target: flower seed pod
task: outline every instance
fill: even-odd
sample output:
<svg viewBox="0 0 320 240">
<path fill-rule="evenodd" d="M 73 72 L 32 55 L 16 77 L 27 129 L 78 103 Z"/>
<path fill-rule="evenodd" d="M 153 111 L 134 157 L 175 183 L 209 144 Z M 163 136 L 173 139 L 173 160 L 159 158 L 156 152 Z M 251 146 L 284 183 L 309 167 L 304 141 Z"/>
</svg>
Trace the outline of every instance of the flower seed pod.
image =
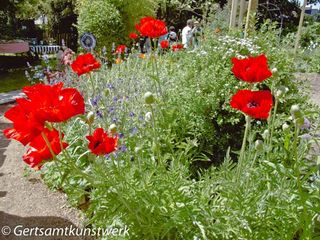
<svg viewBox="0 0 320 240">
<path fill-rule="evenodd" d="M 145 103 L 148 104 L 153 104 L 155 102 L 155 98 L 153 94 L 150 92 L 146 92 L 144 96 Z"/>
<path fill-rule="evenodd" d="M 116 124 L 111 124 L 108 129 L 111 134 L 116 134 L 117 130 L 117 128 Z"/>
<path fill-rule="evenodd" d="M 261 140 L 256 140 L 255 143 L 255 147 L 256 151 L 262 151 L 263 149 L 263 143 L 265 143 Z"/>
<path fill-rule="evenodd" d="M 90 125 L 94 122 L 95 116 L 94 112 L 91 111 L 87 114 L 86 119 L 86 123 Z"/>
</svg>

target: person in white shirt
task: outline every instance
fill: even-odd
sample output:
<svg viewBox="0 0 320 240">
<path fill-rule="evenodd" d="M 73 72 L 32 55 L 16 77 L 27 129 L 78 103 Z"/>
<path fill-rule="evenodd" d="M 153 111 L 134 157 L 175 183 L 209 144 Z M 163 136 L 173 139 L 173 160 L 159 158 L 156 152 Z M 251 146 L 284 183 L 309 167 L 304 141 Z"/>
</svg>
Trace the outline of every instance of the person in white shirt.
<svg viewBox="0 0 320 240">
<path fill-rule="evenodd" d="M 192 44 L 191 39 L 192 41 L 192 34 L 193 24 L 193 20 L 189 19 L 187 22 L 187 26 L 183 28 L 182 33 L 182 43 L 184 46 L 184 48 L 188 48 Z"/>
</svg>

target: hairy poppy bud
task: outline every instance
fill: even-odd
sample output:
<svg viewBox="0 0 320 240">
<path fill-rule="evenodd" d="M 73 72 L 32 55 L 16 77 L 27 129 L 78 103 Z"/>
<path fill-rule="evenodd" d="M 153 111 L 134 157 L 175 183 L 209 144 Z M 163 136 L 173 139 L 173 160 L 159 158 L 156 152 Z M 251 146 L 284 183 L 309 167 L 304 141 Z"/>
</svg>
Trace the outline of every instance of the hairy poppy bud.
<svg viewBox="0 0 320 240">
<path fill-rule="evenodd" d="M 281 86 L 276 90 L 275 95 L 278 99 L 279 98 L 285 95 L 289 90 L 287 87 Z"/>
<path fill-rule="evenodd" d="M 145 115 L 145 120 L 149 122 L 150 121 L 152 117 L 152 113 L 151 112 L 147 112 Z"/>
<path fill-rule="evenodd" d="M 110 89 L 105 89 L 104 92 L 104 94 L 106 97 L 110 95 Z"/>
<path fill-rule="evenodd" d="M 282 130 L 285 132 L 289 131 L 290 127 L 287 123 L 284 123 L 282 126 Z"/>
<path fill-rule="evenodd" d="M 279 70 L 277 68 L 273 68 L 271 71 L 273 73 L 275 73 Z"/>
<path fill-rule="evenodd" d="M 153 104 L 155 102 L 155 98 L 153 94 L 150 92 L 146 92 L 144 96 L 145 103 L 148 104 Z"/>
<path fill-rule="evenodd" d="M 256 140 L 255 143 L 255 149 L 258 151 L 262 151 L 263 149 L 263 141 L 261 140 Z"/>
<path fill-rule="evenodd" d="M 262 134 L 263 139 L 267 139 L 269 135 L 269 131 L 267 128 Z"/>
<path fill-rule="evenodd" d="M 117 128 L 116 124 L 111 124 L 108 129 L 111 134 L 116 134 L 117 130 Z"/>
<path fill-rule="evenodd" d="M 87 114 L 86 119 L 87 124 L 91 125 L 94 121 L 95 117 L 94 113 L 91 111 Z"/>
<path fill-rule="evenodd" d="M 302 111 L 301 113 L 299 105 L 292 105 L 290 112 L 291 112 L 292 116 L 294 119 L 303 118 Z"/>
</svg>

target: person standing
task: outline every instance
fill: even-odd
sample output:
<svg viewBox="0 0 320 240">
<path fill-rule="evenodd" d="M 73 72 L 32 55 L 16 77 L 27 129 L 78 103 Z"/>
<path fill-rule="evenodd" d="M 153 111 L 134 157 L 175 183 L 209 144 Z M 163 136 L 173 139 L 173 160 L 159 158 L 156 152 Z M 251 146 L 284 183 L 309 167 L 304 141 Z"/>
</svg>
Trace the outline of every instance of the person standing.
<svg viewBox="0 0 320 240">
<path fill-rule="evenodd" d="M 191 46 L 192 44 L 192 31 L 193 27 L 194 23 L 193 25 L 193 20 L 189 19 L 187 22 L 187 25 L 183 28 L 182 33 L 182 43 L 184 46 L 184 48 L 187 48 Z"/>
<path fill-rule="evenodd" d="M 168 35 L 167 36 L 167 40 L 169 41 L 170 45 L 171 45 L 176 42 L 178 41 L 177 33 L 175 32 L 175 28 L 174 26 L 170 26 Z"/>
<path fill-rule="evenodd" d="M 200 41 L 200 39 L 202 35 L 202 30 L 200 26 L 200 23 L 197 21 L 195 21 L 194 24 L 194 26 L 192 30 L 192 44 L 194 48 L 195 48 L 199 47 Z"/>
</svg>

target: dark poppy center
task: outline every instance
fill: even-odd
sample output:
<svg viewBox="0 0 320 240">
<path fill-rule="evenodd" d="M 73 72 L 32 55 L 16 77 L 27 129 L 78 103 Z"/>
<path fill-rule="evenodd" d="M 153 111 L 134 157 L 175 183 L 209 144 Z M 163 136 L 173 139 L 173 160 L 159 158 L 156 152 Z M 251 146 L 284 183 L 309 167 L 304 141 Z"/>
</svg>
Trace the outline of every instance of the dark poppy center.
<svg viewBox="0 0 320 240">
<path fill-rule="evenodd" d="M 98 141 L 97 140 L 94 144 L 94 149 L 98 147 L 102 142 Z"/>
<path fill-rule="evenodd" d="M 259 104 L 253 101 L 252 101 L 248 103 L 247 106 L 249 108 L 255 108 L 259 106 Z"/>
</svg>

